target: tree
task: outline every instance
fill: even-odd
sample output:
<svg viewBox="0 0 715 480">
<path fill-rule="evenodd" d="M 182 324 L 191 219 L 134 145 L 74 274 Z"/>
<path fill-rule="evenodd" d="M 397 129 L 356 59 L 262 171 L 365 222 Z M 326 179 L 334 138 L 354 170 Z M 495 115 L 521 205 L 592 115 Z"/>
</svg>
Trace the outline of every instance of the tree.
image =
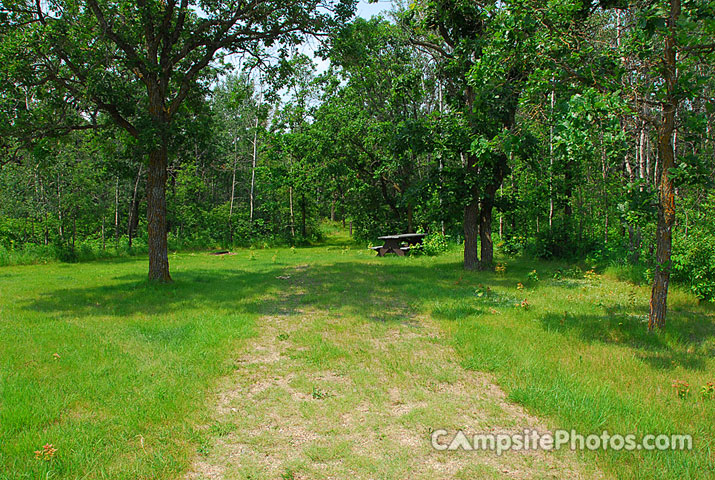
<svg viewBox="0 0 715 480">
<path fill-rule="evenodd" d="M 355 223 L 357 237 L 375 238 L 386 230 L 414 232 L 417 228 L 428 229 L 435 225 L 434 217 L 446 219 L 438 209 L 427 212 L 425 199 L 429 194 L 429 188 L 437 183 L 430 127 L 438 105 L 434 70 L 427 55 L 414 49 L 401 28 L 381 18 L 367 20 L 357 19 L 331 40 L 330 59 L 335 71 L 324 75 L 325 93 L 322 104 L 315 112 L 316 122 L 321 125 L 313 130 L 325 158 L 331 158 L 328 173 L 338 179 L 332 191 L 344 203 L 344 209 Z"/>
<path fill-rule="evenodd" d="M 516 117 L 519 98 L 530 69 L 528 51 L 533 25 L 519 8 L 520 2 L 449 0 L 424 0 L 414 2 L 402 15 L 402 22 L 410 32 L 412 44 L 432 54 L 447 86 L 448 97 L 453 108 L 464 116 L 469 129 L 471 145 L 460 153 L 464 156 L 465 182 L 464 217 L 464 269 L 490 269 L 493 263 L 492 218 L 496 194 L 509 170 L 508 153 L 517 144 Z M 477 252 L 478 242 L 481 246 L 481 261 Z"/>
<path fill-rule="evenodd" d="M 212 74 L 221 69 L 227 55 L 237 52 L 264 59 L 266 49 L 281 43 L 283 54 L 309 34 L 318 34 L 351 15 L 355 0 L 232 0 L 205 2 L 190 0 L 116 0 L 63 0 L 49 3 L 21 0 L 4 3 L 2 8 L 9 27 L 3 39 L 4 49 L 31 53 L 15 67 L 14 85 L 29 88 L 42 84 L 51 85 L 57 98 L 64 98 L 85 113 L 95 107 L 144 145 L 148 156 L 147 181 L 147 217 L 149 256 L 149 280 L 171 282 L 168 262 L 166 189 L 168 157 L 177 135 L 174 125 L 187 98 L 200 92 Z"/>
<path fill-rule="evenodd" d="M 568 73 L 569 78 L 606 92 L 618 92 L 630 107 L 631 115 L 650 125 L 655 130 L 657 186 L 658 191 L 655 266 L 650 304 L 649 329 L 665 327 L 668 290 L 672 268 L 672 240 L 676 217 L 676 188 L 675 179 L 684 159 L 678 159 L 675 137 L 679 127 L 686 127 L 677 119 L 680 106 L 705 99 L 706 87 L 713 79 L 698 72 L 702 65 L 711 65 L 715 59 L 715 44 L 711 41 L 715 33 L 715 7 L 712 2 L 704 0 L 683 3 L 679 0 L 666 0 L 653 2 L 600 1 L 604 20 L 598 29 L 614 31 L 614 48 L 597 49 L 582 27 L 565 31 L 549 18 L 551 14 L 545 11 L 541 21 L 552 26 L 551 46 L 543 49 L 552 59 L 557 68 Z M 595 17 L 596 10 L 589 8 L 583 15 Z M 615 17 L 607 15 L 615 9 L 618 13 Z M 552 49 L 553 44 L 562 46 Z"/>
</svg>

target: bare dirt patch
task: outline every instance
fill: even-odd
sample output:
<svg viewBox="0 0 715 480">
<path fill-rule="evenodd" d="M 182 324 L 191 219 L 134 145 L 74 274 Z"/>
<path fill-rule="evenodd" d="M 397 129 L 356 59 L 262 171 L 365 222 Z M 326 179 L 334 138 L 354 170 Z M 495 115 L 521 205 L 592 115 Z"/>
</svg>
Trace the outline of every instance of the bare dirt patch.
<svg viewBox="0 0 715 480">
<path fill-rule="evenodd" d="M 550 426 L 511 402 L 488 374 L 463 369 L 453 349 L 440 338 L 441 332 L 431 319 L 403 312 L 404 321 L 375 322 L 368 317 L 359 322 L 307 307 L 297 308 L 301 293 L 311 282 L 307 265 L 291 269 L 283 304 L 259 323 L 260 335 L 247 344 L 237 358 L 238 369 L 220 387 L 213 421 L 234 426 L 229 436 L 207 435 L 208 451 L 198 455 L 186 479 L 297 478 L 363 479 L 530 478 L 603 478 L 602 474 L 581 462 L 573 452 L 508 452 L 500 456 L 490 452 L 442 452 L 432 449 L 429 435 L 434 429 L 463 430 L 467 433 L 518 432 L 527 428 L 546 431 Z M 392 320 L 401 316 L 393 306 L 386 318 Z"/>
</svg>

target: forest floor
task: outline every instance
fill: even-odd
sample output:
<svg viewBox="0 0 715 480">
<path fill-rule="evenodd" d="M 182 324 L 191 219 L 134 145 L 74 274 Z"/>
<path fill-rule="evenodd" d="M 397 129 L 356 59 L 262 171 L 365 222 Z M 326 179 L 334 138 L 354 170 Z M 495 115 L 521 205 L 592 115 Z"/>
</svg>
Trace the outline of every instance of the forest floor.
<svg viewBox="0 0 715 480">
<path fill-rule="evenodd" d="M 701 387 L 715 380 L 715 315 L 712 308 L 677 290 L 671 295 L 669 325 L 663 333 L 646 333 L 648 290 L 598 273 L 552 263 L 507 258 L 504 273 L 463 272 L 458 249 L 438 257 L 384 258 L 335 236 L 320 246 L 291 249 L 240 250 L 235 255 L 218 257 L 200 253 L 171 255 L 174 284 L 161 287 L 144 282 L 146 259 L 122 259 L 83 263 L 0 268 L 0 478 L 14 479 L 221 479 L 581 478 L 711 478 L 715 464 L 715 400 L 701 394 Z M 559 428 L 588 433 L 681 433 L 694 435 L 694 451 L 505 452 L 437 451 L 430 446 L 431 432 L 438 429 L 476 433 L 550 431 Z M 691 392 L 680 399 L 671 386 L 675 379 L 689 383 Z"/>
</svg>

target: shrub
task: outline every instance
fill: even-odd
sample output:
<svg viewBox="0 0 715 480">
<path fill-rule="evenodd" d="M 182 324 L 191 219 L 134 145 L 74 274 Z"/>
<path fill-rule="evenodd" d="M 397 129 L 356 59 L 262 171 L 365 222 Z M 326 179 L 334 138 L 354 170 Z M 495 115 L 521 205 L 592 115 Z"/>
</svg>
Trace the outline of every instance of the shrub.
<svg viewBox="0 0 715 480">
<path fill-rule="evenodd" d="M 419 246 L 415 250 L 429 256 L 435 256 L 445 252 L 449 248 L 448 237 L 439 233 L 431 233 L 424 238 L 423 243 Z"/>
<path fill-rule="evenodd" d="M 536 270 L 532 270 L 527 276 L 530 282 L 537 282 L 540 280 L 539 277 L 538 273 Z"/>
<path fill-rule="evenodd" d="M 526 243 L 526 238 L 522 236 L 515 235 L 506 237 L 501 241 L 496 244 L 498 251 L 508 256 L 515 256 L 522 252 Z"/>
<path fill-rule="evenodd" d="M 688 236 L 682 235 L 677 235 L 673 242 L 672 271 L 674 280 L 688 285 L 693 293 L 701 300 L 711 301 L 715 300 L 715 236 L 711 232 L 695 231 Z"/>
<path fill-rule="evenodd" d="M 594 251 L 597 243 L 590 239 L 585 238 L 579 239 L 567 225 L 555 224 L 552 229 L 545 229 L 538 233 L 533 239 L 525 248 L 526 252 L 531 255 L 544 259 L 564 259 L 571 260 L 583 258 Z"/>
</svg>

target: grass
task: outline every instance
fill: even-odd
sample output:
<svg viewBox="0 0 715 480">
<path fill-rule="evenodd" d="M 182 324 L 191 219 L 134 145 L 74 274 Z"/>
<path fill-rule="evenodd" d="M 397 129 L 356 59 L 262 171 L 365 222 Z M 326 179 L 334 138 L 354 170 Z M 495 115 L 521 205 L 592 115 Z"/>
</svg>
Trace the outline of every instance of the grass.
<svg viewBox="0 0 715 480">
<path fill-rule="evenodd" d="M 602 275 L 570 271 L 557 264 L 508 259 L 505 273 L 463 272 L 458 250 L 439 257 L 377 258 L 337 236 L 327 243 L 309 248 L 243 250 L 232 256 L 217 257 L 196 253 L 171 256 L 174 285 L 156 286 L 145 283 L 146 258 L 122 258 L 89 263 L 2 267 L 0 279 L 0 479 L 116 479 L 183 478 L 187 472 L 218 472 L 228 478 L 495 478 L 526 476 L 530 478 L 595 478 L 597 470 L 618 478 L 710 478 L 715 467 L 715 400 L 700 399 L 698 389 L 715 378 L 715 323 L 712 308 L 679 291 L 672 292 L 668 327 L 659 334 L 646 333 L 648 289 Z M 581 432 L 694 434 L 694 452 L 587 452 L 582 454 L 485 456 L 431 451 L 428 441 L 430 428 L 463 428 L 476 433 L 496 428 L 510 431 L 535 422 L 545 428 L 573 428 Z M 670 386 L 677 379 L 691 384 L 691 394 L 682 400 Z M 50 460 L 34 458 L 46 443 L 58 450 Z M 494 393 L 493 380 L 507 393 L 507 400 Z"/>
</svg>

